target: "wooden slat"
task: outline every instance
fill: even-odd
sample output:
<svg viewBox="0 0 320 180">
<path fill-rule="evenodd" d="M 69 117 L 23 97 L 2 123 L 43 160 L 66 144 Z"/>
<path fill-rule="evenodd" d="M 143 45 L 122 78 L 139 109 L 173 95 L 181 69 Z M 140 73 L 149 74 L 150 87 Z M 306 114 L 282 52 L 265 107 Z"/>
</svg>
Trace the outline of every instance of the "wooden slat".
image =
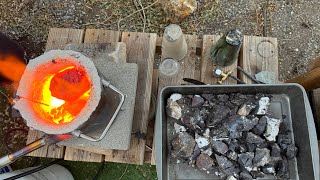
<svg viewBox="0 0 320 180">
<path fill-rule="evenodd" d="M 157 34 L 130 32 L 123 32 L 122 35 L 122 42 L 125 42 L 127 46 L 127 62 L 132 63 L 137 63 L 138 65 L 139 71 L 137 89 L 137 93 L 135 105 L 135 109 L 132 130 L 132 134 L 139 132 L 146 135 L 147 131 L 148 119 L 150 103 L 151 92 L 152 78 L 154 58 L 156 46 Z M 132 135 L 131 140 L 130 147 L 128 151 L 113 150 L 111 155 L 106 155 L 105 161 L 138 164 L 143 164 L 144 160 L 145 148 L 146 140 L 142 138 L 138 139 L 135 135 Z"/>
<path fill-rule="evenodd" d="M 54 49 L 63 49 L 66 44 L 71 43 L 82 43 L 83 39 L 84 32 L 83 30 L 75 29 L 53 28 L 49 30 L 49 33 L 46 47 L 46 51 Z M 64 156 L 64 147 L 58 147 L 55 145 L 51 145 L 53 146 L 46 146 L 39 149 L 28 154 L 30 156 L 42 157 L 57 158 L 63 158 Z M 34 131 L 30 130 L 28 135 L 27 142 L 28 143 L 30 143 L 42 136 L 42 133 L 38 131 Z"/>
<path fill-rule="evenodd" d="M 64 159 L 66 160 L 77 161 L 94 162 L 102 162 L 104 159 L 104 155 L 99 154 L 83 150 L 73 148 L 69 147 L 66 147 L 66 149 Z"/>
<path fill-rule="evenodd" d="M 174 76 L 169 76 L 159 73 L 159 83 L 158 92 L 160 92 L 165 86 L 174 85 L 179 85 L 184 84 L 183 78 L 194 78 L 197 73 L 195 68 L 196 58 L 196 45 L 197 37 L 193 35 L 185 35 L 188 47 L 188 52 L 184 58 L 179 61 L 180 68 L 177 74 L 173 75 Z M 161 47 L 164 48 L 166 47 Z"/>
<path fill-rule="evenodd" d="M 276 77 L 278 77 L 278 46 L 277 39 L 275 38 L 267 37 L 245 36 L 244 35 L 243 46 L 243 50 L 240 57 L 240 64 L 243 68 L 246 71 L 250 74 L 254 75 L 262 71 L 271 71 L 271 72 L 275 73 Z M 252 81 L 247 77 L 241 73 L 240 72 L 240 77 L 244 82 L 248 83 L 252 83 Z"/>
<path fill-rule="evenodd" d="M 155 148 L 154 132 L 155 128 L 154 126 L 155 124 L 155 115 L 152 120 L 149 123 L 147 137 L 147 145 L 152 148 L 151 153 L 151 155 L 149 156 L 145 156 L 145 162 L 149 162 L 153 165 L 155 165 L 155 154 L 153 153 L 152 152 Z M 156 108 L 157 104 L 158 91 L 159 75 L 159 71 L 158 69 L 154 69 L 153 72 L 152 89 L 152 93 L 155 99 L 155 104 L 154 109 L 155 107 Z M 146 154 L 147 152 L 148 149 L 146 149 Z M 149 158 L 151 159 L 146 159 L 146 157 Z M 156 109 L 155 110 L 155 114 L 156 113 Z M 149 144 L 148 142 L 149 139 Z"/>
<path fill-rule="evenodd" d="M 217 35 L 204 35 L 203 38 L 203 43 L 201 55 L 202 57 L 200 66 L 201 70 L 201 81 L 206 83 L 209 84 L 217 84 L 218 82 L 218 78 L 214 77 L 213 72 L 217 67 L 225 72 L 232 71 L 234 76 L 237 76 L 237 62 L 236 62 L 230 66 L 226 67 L 218 67 L 212 64 L 210 57 L 210 51 L 212 47 L 218 41 L 221 36 Z M 223 83 L 224 84 L 238 84 L 235 80 L 231 78 L 227 78 Z"/>
<path fill-rule="evenodd" d="M 87 29 L 85 33 L 84 42 L 85 43 L 114 43 L 119 41 L 120 33 L 117 31 L 106 30 L 98 29 Z M 82 150 L 69 147 L 66 147 L 65 157 L 65 160 L 79 161 L 96 162 L 100 162 L 105 158 L 104 155 Z"/>
<path fill-rule="evenodd" d="M 176 75 L 172 76 L 167 76 L 159 72 L 159 78 L 158 93 L 160 93 L 163 88 L 167 86 L 174 85 L 180 85 L 184 83 L 183 78 L 190 78 L 200 80 L 199 77 L 195 77 L 198 75 L 196 74 L 200 74 L 200 69 L 196 69 L 196 55 L 197 37 L 193 35 L 185 35 L 186 41 L 187 41 L 188 51 L 185 57 L 179 61 L 180 68 L 178 73 Z M 155 148 L 155 139 L 154 137 L 153 149 L 152 153 L 151 164 L 155 164 L 156 155 Z M 161 48 L 165 48 L 167 47 L 163 47 Z"/>
</svg>

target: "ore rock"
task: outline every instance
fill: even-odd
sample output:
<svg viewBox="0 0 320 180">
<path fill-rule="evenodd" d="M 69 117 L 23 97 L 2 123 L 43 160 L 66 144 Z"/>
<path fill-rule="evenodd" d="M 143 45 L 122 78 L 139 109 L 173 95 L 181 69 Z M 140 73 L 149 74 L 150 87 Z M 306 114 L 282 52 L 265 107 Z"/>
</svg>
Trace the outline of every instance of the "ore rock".
<svg viewBox="0 0 320 180">
<path fill-rule="evenodd" d="M 267 140 L 272 142 L 276 141 L 276 138 L 279 132 L 279 127 L 282 121 L 281 119 L 269 118 L 267 116 L 267 125 L 264 135 Z"/>
<path fill-rule="evenodd" d="M 172 155 L 174 156 L 172 157 L 178 157 L 189 158 L 193 153 L 194 147 L 196 144 L 196 143 L 193 137 L 186 132 L 182 132 L 181 134 L 180 132 L 176 138 L 172 140 L 171 144 L 173 149 Z"/>
<path fill-rule="evenodd" d="M 200 155 L 201 151 L 197 144 L 196 143 L 192 154 L 190 159 L 193 161 L 196 160 L 199 155 Z"/>
<path fill-rule="evenodd" d="M 196 108 L 197 107 L 201 107 L 204 103 L 205 102 L 203 98 L 199 95 L 194 95 L 192 99 L 192 107 Z"/>
<path fill-rule="evenodd" d="M 265 142 L 258 144 L 256 144 L 256 147 L 261 149 L 266 148 L 270 147 L 269 146 L 269 144 L 266 140 Z"/>
<path fill-rule="evenodd" d="M 256 145 L 251 143 L 248 143 L 246 144 L 248 152 L 254 152 L 256 148 Z"/>
<path fill-rule="evenodd" d="M 223 95 L 217 95 L 217 100 L 221 102 L 227 102 L 229 100 L 229 96 L 225 94 L 221 94 Z"/>
<path fill-rule="evenodd" d="M 250 114 L 253 109 L 255 109 L 256 105 L 250 102 L 243 104 L 238 111 L 237 114 L 241 116 L 246 116 Z"/>
<path fill-rule="evenodd" d="M 244 171 L 240 173 L 240 180 L 253 180 L 253 177 L 247 172 Z"/>
<path fill-rule="evenodd" d="M 209 148 L 202 152 L 204 154 L 208 154 L 206 155 L 211 156 L 213 153 L 212 148 Z"/>
<path fill-rule="evenodd" d="M 209 138 L 210 138 L 210 129 L 208 128 L 204 131 L 203 135 L 204 137 Z"/>
<path fill-rule="evenodd" d="M 166 110 L 168 116 L 173 117 L 171 118 L 177 119 L 177 120 L 181 118 L 182 114 L 182 110 L 180 106 L 177 102 L 173 101 L 175 102 L 169 102 L 171 100 L 168 100 L 168 103 Z"/>
<path fill-rule="evenodd" d="M 292 140 L 286 135 L 280 134 L 277 139 L 277 142 L 281 149 L 282 151 L 283 149 L 283 151 L 287 149 L 287 148 L 292 142 Z"/>
<path fill-rule="evenodd" d="M 286 151 L 286 155 L 289 160 L 290 160 L 296 157 L 298 149 L 294 144 L 290 144 L 287 148 Z"/>
<path fill-rule="evenodd" d="M 168 98 L 172 101 L 170 102 L 175 102 L 179 100 L 183 97 L 182 95 L 178 93 L 175 93 L 173 94 Z"/>
<path fill-rule="evenodd" d="M 210 134 L 210 136 L 218 138 L 220 138 L 228 136 L 229 132 L 227 128 L 223 126 L 218 126 L 215 128 L 211 129 Z"/>
<path fill-rule="evenodd" d="M 186 131 L 185 127 L 180 125 L 176 123 L 174 123 L 174 128 L 176 133 L 186 132 L 184 131 Z"/>
<path fill-rule="evenodd" d="M 246 144 L 241 144 L 240 143 L 239 148 L 240 153 L 243 153 L 248 151 Z"/>
<path fill-rule="evenodd" d="M 223 172 L 224 173 L 228 175 L 233 175 L 235 172 L 236 174 L 240 172 L 239 168 L 225 157 L 224 156 L 220 156 L 216 154 L 215 153 L 215 157 L 220 168 Z"/>
<path fill-rule="evenodd" d="M 258 171 L 251 171 L 250 173 L 254 179 L 256 179 L 264 177 L 266 175 L 262 172 Z"/>
<path fill-rule="evenodd" d="M 196 166 L 201 170 L 207 170 L 213 166 L 214 165 L 214 161 L 209 155 L 205 154 L 200 154 L 197 159 L 196 162 Z"/>
<path fill-rule="evenodd" d="M 221 141 L 217 141 L 213 140 L 212 142 L 212 146 L 215 151 L 221 154 L 225 154 L 228 150 L 228 147 L 225 143 Z"/>
<path fill-rule="evenodd" d="M 182 116 L 181 119 L 181 120 L 185 126 L 191 129 L 194 129 L 195 127 L 195 121 L 193 117 L 188 115 L 184 115 L 186 116 Z"/>
<path fill-rule="evenodd" d="M 266 114 L 270 104 L 270 98 L 268 97 L 262 97 L 259 99 L 259 103 L 256 114 L 259 115 L 264 115 Z"/>
<path fill-rule="evenodd" d="M 243 104 L 248 101 L 248 97 L 245 95 L 239 94 L 239 93 L 237 94 L 231 94 L 230 97 L 231 102 L 236 105 L 239 106 Z"/>
<path fill-rule="evenodd" d="M 239 151 L 240 146 L 239 148 L 240 145 L 239 142 L 235 139 L 234 139 L 230 142 L 229 147 L 229 149 L 232 151 Z"/>
<path fill-rule="evenodd" d="M 254 153 L 252 152 L 247 152 L 245 153 L 239 154 L 238 157 L 238 162 L 240 166 L 240 168 L 242 171 L 246 171 L 245 170 L 250 172 L 251 171 L 253 167 L 253 163 L 252 162 L 254 157 Z"/>
<path fill-rule="evenodd" d="M 239 120 L 241 122 L 238 122 L 243 124 L 243 131 L 248 131 L 255 127 L 257 124 L 259 120 L 258 118 L 249 119 L 243 116 L 241 116 Z"/>
<path fill-rule="evenodd" d="M 269 163 L 271 159 L 270 156 L 270 150 L 266 149 L 268 148 L 262 148 L 264 149 L 257 148 L 255 154 L 255 156 L 253 160 L 253 166 L 258 167 L 264 166 L 265 165 Z"/>
<path fill-rule="evenodd" d="M 255 144 L 259 144 L 265 142 L 264 138 L 263 140 L 260 136 L 258 136 L 251 132 L 250 131 L 247 135 L 246 140 L 248 143 Z"/>
<path fill-rule="evenodd" d="M 258 135 L 260 135 L 264 132 L 267 125 L 267 119 L 264 115 L 263 118 L 262 116 L 258 122 L 258 124 L 254 127 L 252 131 L 254 131 L 252 132 Z"/>
<path fill-rule="evenodd" d="M 261 169 L 263 173 L 268 174 L 275 174 L 275 167 L 273 165 L 269 164 L 266 165 L 261 168 Z"/>
<path fill-rule="evenodd" d="M 276 172 L 277 176 L 281 177 L 282 178 L 288 178 L 288 162 L 286 158 L 284 157 L 283 156 L 281 161 L 278 161 L 277 165 L 276 166 Z"/>
<path fill-rule="evenodd" d="M 209 141 L 208 138 L 206 138 L 197 134 L 195 136 L 195 140 L 199 148 L 201 149 L 209 145 Z"/>
<path fill-rule="evenodd" d="M 276 143 L 272 143 L 271 146 L 271 156 L 276 157 L 282 156 L 281 155 L 281 150 L 278 144 Z"/>
<path fill-rule="evenodd" d="M 232 160 L 235 161 L 239 160 L 238 159 L 238 154 L 236 152 L 232 151 L 228 151 L 227 153 L 227 157 Z"/>
<path fill-rule="evenodd" d="M 214 97 L 214 95 L 212 94 L 201 94 L 202 97 L 207 101 L 211 101 Z"/>
<path fill-rule="evenodd" d="M 226 180 L 238 180 L 233 176 L 228 176 Z"/>
<path fill-rule="evenodd" d="M 207 125 L 209 127 L 214 127 L 227 117 L 230 111 L 229 107 L 218 105 L 214 106 L 209 114 Z"/>
</svg>

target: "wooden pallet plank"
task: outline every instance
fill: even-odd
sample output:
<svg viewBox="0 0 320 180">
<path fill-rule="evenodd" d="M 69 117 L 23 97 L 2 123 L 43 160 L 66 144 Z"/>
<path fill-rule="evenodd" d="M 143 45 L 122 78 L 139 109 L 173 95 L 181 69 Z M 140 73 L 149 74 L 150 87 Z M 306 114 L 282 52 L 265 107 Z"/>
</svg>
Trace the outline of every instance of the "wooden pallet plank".
<svg viewBox="0 0 320 180">
<path fill-rule="evenodd" d="M 51 28 L 49 32 L 46 48 L 46 52 L 47 51 L 54 49 L 63 49 L 66 44 L 71 43 L 82 43 L 83 39 L 84 30 L 76 29 L 55 28 Z M 63 158 L 64 156 L 64 152 L 65 148 L 63 147 L 59 147 L 55 145 L 51 145 L 53 146 L 46 146 L 39 149 L 28 154 L 30 156 L 42 157 L 55 158 Z M 39 131 L 30 130 L 27 139 L 27 143 L 30 143 L 36 140 L 41 137 L 42 137 L 43 133 Z"/>
<path fill-rule="evenodd" d="M 240 59 L 240 64 L 244 70 L 253 75 L 262 71 L 269 71 L 273 72 L 278 78 L 278 43 L 276 38 L 266 37 L 248 36 L 244 36 L 242 54 L 241 52 Z M 241 73 L 240 72 L 240 77 L 244 82 L 248 83 L 252 83 L 252 80 L 251 80 L 247 77 Z"/>
<path fill-rule="evenodd" d="M 147 132 L 148 119 L 150 103 L 151 93 L 152 78 L 154 58 L 156 47 L 156 43 L 157 35 L 152 33 L 125 32 L 122 32 L 122 42 L 125 42 L 127 46 L 127 62 L 132 63 L 137 63 L 139 68 L 136 102 L 135 103 L 135 109 L 132 129 L 132 133 L 139 133 L 146 134 Z M 132 135 L 131 140 L 130 147 L 128 151 L 113 150 L 111 155 L 106 155 L 105 161 L 119 162 L 124 163 L 139 164 L 143 164 L 144 160 L 145 147 L 146 141 L 144 137 L 139 139 L 134 135 Z"/>
<path fill-rule="evenodd" d="M 120 33 L 119 31 L 115 31 L 98 29 L 87 29 L 85 33 L 84 42 L 85 43 L 115 43 L 119 41 Z M 64 160 L 80 161 L 95 162 L 100 162 L 105 158 L 104 155 L 91 152 L 84 150 L 77 149 L 70 147 L 66 147 Z"/>
<path fill-rule="evenodd" d="M 174 76 L 169 76 L 159 73 L 159 82 L 158 93 L 160 93 L 163 88 L 167 86 L 174 85 L 179 85 L 184 84 L 183 78 L 194 78 L 196 71 L 195 67 L 196 65 L 196 43 L 197 37 L 193 35 L 185 35 L 186 41 L 187 41 L 188 51 L 185 57 L 179 61 L 179 64 L 180 68 L 177 74 L 173 75 Z M 164 48 L 166 47 L 161 47 Z"/>
<path fill-rule="evenodd" d="M 218 82 L 218 78 L 214 77 L 213 72 L 216 68 L 220 68 L 221 69 L 225 72 L 232 71 L 233 76 L 237 76 L 237 67 L 238 63 L 236 62 L 230 66 L 226 67 L 219 67 L 212 64 L 210 57 L 210 52 L 213 45 L 219 40 L 221 36 L 217 35 L 204 35 L 203 38 L 203 42 L 201 56 L 201 62 L 200 66 L 201 72 L 201 81 L 204 82 L 208 84 L 217 84 Z M 227 78 L 223 83 L 224 84 L 238 84 L 235 80 L 231 78 Z"/>
<path fill-rule="evenodd" d="M 169 76 L 165 75 L 160 72 L 159 74 L 159 78 L 158 93 L 160 93 L 163 88 L 167 86 L 174 85 L 180 85 L 184 83 L 183 78 L 190 78 L 199 80 L 200 77 L 196 77 L 198 73 L 199 75 L 200 73 L 200 69 L 196 69 L 196 58 L 197 36 L 193 35 L 185 35 L 186 40 L 188 48 L 188 51 L 185 57 L 179 61 L 180 68 L 177 74 L 173 76 Z M 155 139 L 154 139 L 152 155 L 151 162 L 154 166 L 156 160 L 155 141 Z M 164 48 L 166 47 L 161 47 Z M 163 58 L 162 61 L 164 60 Z"/>
</svg>

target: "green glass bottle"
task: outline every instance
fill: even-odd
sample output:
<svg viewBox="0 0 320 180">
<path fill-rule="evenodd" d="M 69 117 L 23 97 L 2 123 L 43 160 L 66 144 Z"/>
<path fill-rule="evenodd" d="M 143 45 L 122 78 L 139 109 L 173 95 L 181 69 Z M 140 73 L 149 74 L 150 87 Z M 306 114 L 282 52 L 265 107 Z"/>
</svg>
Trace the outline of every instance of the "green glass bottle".
<svg viewBox="0 0 320 180">
<path fill-rule="evenodd" d="M 218 41 L 211 49 L 211 60 L 213 64 L 218 65 L 224 67 L 232 65 L 232 64 L 238 60 L 239 53 L 242 43 L 243 39 L 243 35 L 242 34 L 239 30 L 235 29 L 230 31 L 223 36 Z"/>
</svg>

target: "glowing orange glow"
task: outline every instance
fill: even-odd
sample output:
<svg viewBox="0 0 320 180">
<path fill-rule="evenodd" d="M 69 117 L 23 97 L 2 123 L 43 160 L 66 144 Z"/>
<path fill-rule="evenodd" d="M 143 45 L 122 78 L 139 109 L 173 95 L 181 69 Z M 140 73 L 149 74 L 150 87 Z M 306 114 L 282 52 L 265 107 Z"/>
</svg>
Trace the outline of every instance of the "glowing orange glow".
<svg viewBox="0 0 320 180">
<path fill-rule="evenodd" d="M 15 56 L 13 55 L 0 55 L 0 74 L 6 78 L 14 82 L 19 82 L 20 78 L 21 78 L 26 66 L 22 61 Z"/>
<path fill-rule="evenodd" d="M 78 75 L 78 72 L 73 69 L 81 70 L 81 72 L 85 72 L 83 68 L 76 67 L 72 66 L 68 66 L 70 67 L 65 68 L 57 73 L 49 76 L 45 80 L 40 89 L 42 90 L 40 98 L 38 101 L 43 103 L 34 105 L 34 110 L 44 119 L 50 122 L 57 124 L 67 123 L 72 121 L 77 114 L 82 110 L 90 96 L 91 86 L 87 84 L 82 84 L 85 78 L 85 82 L 89 82 L 88 78 L 86 74 L 82 76 L 82 80 L 77 83 L 69 82 L 65 79 L 57 78 L 53 80 L 56 77 L 61 77 L 61 73 L 65 73 L 63 74 L 66 75 L 66 71 L 71 71 L 67 73 L 67 78 L 71 78 L 68 76 L 73 76 Z M 82 90 L 82 94 L 76 97 L 76 99 L 72 99 L 72 101 L 69 101 L 68 97 L 74 96 L 74 92 L 80 87 Z M 53 96 L 53 93 L 59 94 L 63 94 L 65 98 L 63 99 Z M 58 91 L 60 92 L 52 92 L 52 90 Z M 53 87 L 57 85 L 59 87 Z"/>
</svg>

